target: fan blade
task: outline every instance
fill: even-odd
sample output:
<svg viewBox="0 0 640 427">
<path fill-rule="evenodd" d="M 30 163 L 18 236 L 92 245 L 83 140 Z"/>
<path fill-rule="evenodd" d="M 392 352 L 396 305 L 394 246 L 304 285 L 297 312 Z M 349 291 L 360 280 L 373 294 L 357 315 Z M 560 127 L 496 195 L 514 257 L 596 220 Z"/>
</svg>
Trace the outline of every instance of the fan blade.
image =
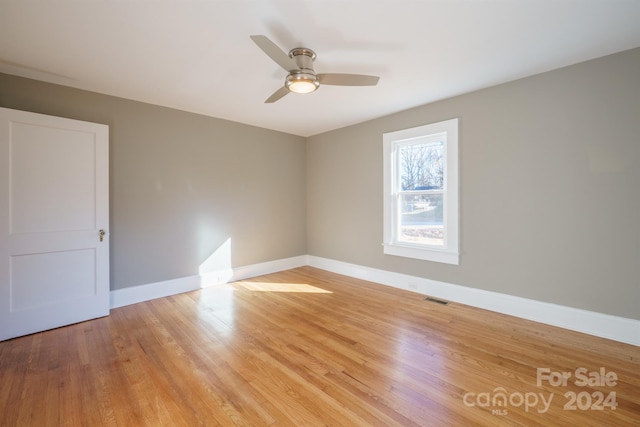
<svg viewBox="0 0 640 427">
<path fill-rule="evenodd" d="M 271 95 L 265 102 L 266 103 L 273 103 L 280 99 L 289 93 L 289 89 L 288 88 L 283 86 Z"/>
<path fill-rule="evenodd" d="M 318 74 L 319 81 L 321 84 L 347 86 L 373 86 L 377 84 L 379 80 L 379 76 L 374 76 L 354 74 L 329 73 L 327 74 Z"/>
<path fill-rule="evenodd" d="M 250 37 L 260 49 L 285 70 L 290 71 L 298 69 L 298 67 L 294 60 L 291 58 L 274 43 L 270 39 L 263 35 L 252 35 Z"/>
</svg>

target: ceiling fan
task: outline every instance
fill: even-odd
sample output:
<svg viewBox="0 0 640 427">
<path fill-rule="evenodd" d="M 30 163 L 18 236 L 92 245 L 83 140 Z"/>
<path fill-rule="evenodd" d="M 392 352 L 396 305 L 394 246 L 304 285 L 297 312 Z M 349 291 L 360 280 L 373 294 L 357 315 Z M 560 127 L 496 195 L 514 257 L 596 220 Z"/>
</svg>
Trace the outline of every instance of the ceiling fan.
<svg viewBox="0 0 640 427">
<path fill-rule="evenodd" d="M 310 93 L 318 89 L 321 84 L 345 86 L 373 86 L 378 83 L 379 77 L 366 75 L 337 73 L 316 73 L 313 68 L 313 62 L 317 56 L 311 49 L 300 47 L 293 49 L 287 54 L 268 38 L 262 34 L 249 36 L 263 52 L 288 72 L 284 85 L 270 96 L 264 103 L 272 103 L 282 98 L 290 92 L 299 93 Z"/>
</svg>

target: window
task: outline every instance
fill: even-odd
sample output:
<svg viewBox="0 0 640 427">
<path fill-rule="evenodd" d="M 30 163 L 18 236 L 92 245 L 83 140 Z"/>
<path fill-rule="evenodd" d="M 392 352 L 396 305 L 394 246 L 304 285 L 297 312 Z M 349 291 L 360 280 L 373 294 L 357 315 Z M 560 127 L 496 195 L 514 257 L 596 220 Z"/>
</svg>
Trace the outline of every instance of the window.
<svg viewBox="0 0 640 427">
<path fill-rule="evenodd" d="M 383 134 L 384 156 L 384 253 L 393 255 L 453 264 L 459 264 L 458 203 L 458 118 L 446 121 Z"/>
</svg>

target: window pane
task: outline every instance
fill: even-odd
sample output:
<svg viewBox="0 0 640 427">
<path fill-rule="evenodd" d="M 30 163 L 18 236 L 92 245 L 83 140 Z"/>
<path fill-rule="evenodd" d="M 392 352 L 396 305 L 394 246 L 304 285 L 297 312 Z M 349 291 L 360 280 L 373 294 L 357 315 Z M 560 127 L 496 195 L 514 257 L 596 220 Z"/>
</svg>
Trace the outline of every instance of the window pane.
<svg viewBox="0 0 640 427">
<path fill-rule="evenodd" d="M 400 197 L 401 208 L 399 237 L 398 240 L 404 242 L 429 245 L 434 246 L 444 246 L 443 209 L 443 193 L 431 194 L 410 194 L 402 193 Z"/>
<path fill-rule="evenodd" d="M 442 141 L 437 142 L 412 144 L 400 147 L 400 184 L 403 191 L 412 190 L 421 190 L 442 189 L 444 180 L 444 145 Z"/>
</svg>

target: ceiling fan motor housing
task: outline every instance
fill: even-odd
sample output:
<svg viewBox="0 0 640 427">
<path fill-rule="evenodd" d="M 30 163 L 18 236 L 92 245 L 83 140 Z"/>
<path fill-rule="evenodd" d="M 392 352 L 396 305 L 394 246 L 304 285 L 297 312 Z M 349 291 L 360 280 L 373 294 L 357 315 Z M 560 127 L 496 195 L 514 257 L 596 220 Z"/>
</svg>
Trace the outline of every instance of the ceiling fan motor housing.
<svg viewBox="0 0 640 427">
<path fill-rule="evenodd" d="M 319 86 L 319 81 L 313 67 L 313 62 L 317 56 L 312 50 L 305 48 L 294 48 L 289 52 L 289 56 L 293 59 L 298 67 L 298 70 L 290 70 L 290 72 L 287 76 L 285 82 L 286 87 L 291 91 L 299 93 L 309 93 L 315 91 Z"/>
<path fill-rule="evenodd" d="M 295 48 L 290 50 L 289 57 L 293 59 L 296 63 L 300 69 L 308 69 L 313 71 L 313 62 L 316 58 L 316 54 L 313 50 L 306 48 Z"/>
</svg>

